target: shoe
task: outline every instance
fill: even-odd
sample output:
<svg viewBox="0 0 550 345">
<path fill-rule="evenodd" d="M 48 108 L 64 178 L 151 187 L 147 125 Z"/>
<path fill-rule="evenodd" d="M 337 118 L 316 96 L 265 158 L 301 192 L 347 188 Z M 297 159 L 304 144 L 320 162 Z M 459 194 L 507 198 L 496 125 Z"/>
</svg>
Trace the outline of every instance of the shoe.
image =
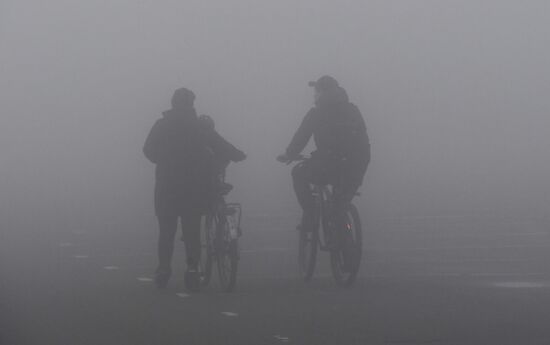
<svg viewBox="0 0 550 345">
<path fill-rule="evenodd" d="M 186 289 L 192 292 L 196 292 L 200 291 L 200 280 L 199 271 L 195 268 L 191 268 L 186 271 L 184 278 L 185 285 Z"/>
</svg>

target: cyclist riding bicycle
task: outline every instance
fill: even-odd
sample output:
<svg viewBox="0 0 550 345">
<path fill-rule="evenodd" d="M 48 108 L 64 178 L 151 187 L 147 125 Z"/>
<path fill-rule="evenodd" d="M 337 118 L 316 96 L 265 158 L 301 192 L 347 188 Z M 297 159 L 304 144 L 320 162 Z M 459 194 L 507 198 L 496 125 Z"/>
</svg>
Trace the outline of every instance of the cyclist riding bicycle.
<svg viewBox="0 0 550 345">
<path fill-rule="evenodd" d="M 299 203 L 303 211 L 303 215 L 300 228 L 304 231 L 312 231 L 316 218 L 314 200 L 312 193 L 311 184 L 332 184 L 337 192 L 336 199 L 336 210 L 342 210 L 351 201 L 361 184 L 370 160 L 370 145 L 365 123 L 359 109 L 349 100 L 346 92 L 333 77 L 324 76 L 308 85 L 314 88 L 315 106 L 309 110 L 292 139 L 284 154 L 277 157 L 279 161 L 288 163 L 298 158 L 312 136 L 317 149 L 311 154 L 311 158 L 295 166 L 292 171 L 294 189 Z"/>
</svg>

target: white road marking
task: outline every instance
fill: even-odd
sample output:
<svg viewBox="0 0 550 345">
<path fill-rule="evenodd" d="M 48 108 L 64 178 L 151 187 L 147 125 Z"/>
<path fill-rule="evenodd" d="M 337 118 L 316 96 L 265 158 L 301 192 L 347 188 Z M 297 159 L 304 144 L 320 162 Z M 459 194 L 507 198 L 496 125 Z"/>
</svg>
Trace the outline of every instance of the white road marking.
<svg viewBox="0 0 550 345">
<path fill-rule="evenodd" d="M 229 317 L 237 317 L 238 315 L 237 313 L 231 312 L 221 312 L 221 314 Z"/>
<path fill-rule="evenodd" d="M 392 247 L 376 249 L 373 249 L 373 251 L 380 252 L 405 251 L 432 251 L 455 250 L 487 250 L 510 249 L 531 249 L 535 248 L 542 249 L 546 249 L 550 248 L 550 245 L 502 245 L 500 246 L 450 246 L 436 247 L 438 246 L 430 247 Z"/>
<path fill-rule="evenodd" d="M 546 275 L 542 273 L 494 273 L 490 272 L 480 273 L 450 273 L 428 273 L 406 274 L 366 274 L 365 276 L 368 278 L 404 278 L 427 277 L 476 277 L 480 278 L 485 277 L 542 277 Z M 331 277 L 331 275 L 320 276 L 320 275 L 316 277 Z"/>
<path fill-rule="evenodd" d="M 514 277 L 535 276 L 545 276 L 545 274 L 541 273 L 503 273 L 489 272 L 486 272 L 482 273 L 473 273 L 469 275 L 480 277 L 499 277 L 510 276 Z"/>
<path fill-rule="evenodd" d="M 289 338 L 287 337 L 282 336 L 278 335 L 274 335 L 274 338 L 283 342 L 288 342 L 289 340 Z"/>
<path fill-rule="evenodd" d="M 89 255 L 85 255 L 84 254 L 80 255 L 74 255 L 74 258 L 79 259 L 85 259 L 89 258 Z"/>
<path fill-rule="evenodd" d="M 104 269 L 107 270 L 119 270 L 119 267 L 117 266 L 105 266 Z"/>
<path fill-rule="evenodd" d="M 411 258 L 401 258 L 399 259 L 390 258 L 386 259 L 379 259 L 366 260 L 364 261 L 373 264 L 404 263 L 412 263 L 416 264 L 420 263 L 447 264 L 474 263 L 512 263 L 529 262 L 538 261 L 533 259 L 468 259 L 433 259 Z"/>
<path fill-rule="evenodd" d="M 185 298 L 190 297 L 190 295 L 185 293 L 176 293 L 176 297 L 177 296 L 181 298 Z"/>
<path fill-rule="evenodd" d="M 141 282 L 152 282 L 153 280 L 152 278 L 146 277 L 138 277 L 137 280 Z"/>
<path fill-rule="evenodd" d="M 499 282 L 492 284 L 493 286 L 503 288 L 516 288 L 514 289 L 523 288 L 540 288 L 549 287 L 550 285 L 547 283 L 538 282 L 520 281 L 513 281 L 509 282 Z"/>
</svg>

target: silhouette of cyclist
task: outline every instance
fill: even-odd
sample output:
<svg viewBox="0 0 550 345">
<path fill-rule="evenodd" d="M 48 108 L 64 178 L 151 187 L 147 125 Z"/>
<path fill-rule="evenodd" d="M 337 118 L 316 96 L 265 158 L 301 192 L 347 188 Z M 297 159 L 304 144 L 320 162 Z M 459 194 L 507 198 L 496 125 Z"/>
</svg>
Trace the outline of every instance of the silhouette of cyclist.
<svg viewBox="0 0 550 345">
<path fill-rule="evenodd" d="M 337 204 L 336 209 L 340 210 L 351 201 L 362 182 L 368 165 L 370 161 L 370 145 L 365 123 L 359 109 L 349 100 L 346 92 L 333 77 L 323 76 L 316 81 L 308 83 L 314 88 L 315 101 L 314 107 L 309 110 L 292 139 L 284 154 L 277 157 L 279 161 L 288 163 L 297 159 L 313 135 L 316 148 L 310 158 L 295 166 L 292 171 L 293 185 L 298 201 L 303 211 L 301 227 L 302 231 L 311 231 L 315 225 L 316 218 L 314 200 L 312 193 L 311 184 L 330 184 L 335 187 Z"/>
<path fill-rule="evenodd" d="M 185 277 L 185 284 L 189 290 L 197 290 L 199 285 L 198 266 L 200 255 L 200 220 L 209 203 L 209 191 L 211 187 L 212 156 L 215 155 L 231 161 L 243 161 L 246 156 L 213 131 L 205 129 L 203 124 L 198 118 L 194 106 L 195 94 L 184 87 L 175 91 L 171 101 L 172 109 L 164 112 L 162 118 L 156 121 L 147 138 L 143 148 L 144 155 L 156 165 L 155 178 L 155 210 L 159 224 L 158 253 L 158 266 L 155 273 L 155 282 L 158 288 L 165 288 L 171 275 L 171 264 L 178 221 L 181 221 L 183 236 L 185 241 L 187 261 L 187 271 Z"/>
</svg>

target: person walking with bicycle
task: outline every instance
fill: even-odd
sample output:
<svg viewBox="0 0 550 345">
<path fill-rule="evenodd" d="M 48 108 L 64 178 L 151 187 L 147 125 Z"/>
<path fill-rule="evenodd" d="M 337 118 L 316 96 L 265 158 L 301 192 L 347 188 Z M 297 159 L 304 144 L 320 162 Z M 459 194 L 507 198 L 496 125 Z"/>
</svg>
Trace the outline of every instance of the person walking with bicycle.
<svg viewBox="0 0 550 345">
<path fill-rule="evenodd" d="M 171 263 L 178 221 L 181 221 L 186 248 L 187 268 L 185 283 L 188 289 L 196 290 L 199 284 L 197 266 L 200 255 L 200 223 L 202 215 L 208 207 L 208 192 L 211 181 L 209 177 L 212 166 L 212 153 L 230 156 L 228 158 L 234 161 L 239 161 L 245 158 L 245 154 L 231 146 L 229 147 L 210 131 L 205 130 L 198 118 L 194 105 L 195 95 L 190 89 L 182 88 L 176 90 L 171 100 L 172 108 L 162 114 L 162 118 L 156 121 L 148 135 L 143 148 L 143 152 L 147 158 L 156 165 L 154 201 L 156 214 L 159 224 L 158 251 L 158 264 L 155 274 L 155 282 L 158 288 L 165 288 L 171 275 Z"/>
<path fill-rule="evenodd" d="M 363 181 L 370 159 L 370 145 L 366 127 L 362 115 L 357 106 L 350 102 L 346 92 L 332 76 L 323 76 L 316 81 L 310 82 L 309 86 L 314 87 L 314 105 L 305 116 L 285 152 L 276 158 L 282 162 L 289 163 L 297 159 L 312 137 L 317 149 L 311 154 L 311 158 L 302 162 L 292 169 L 293 187 L 299 203 L 303 211 L 302 221 L 300 227 L 302 231 L 312 231 L 317 218 L 311 184 L 332 184 L 338 192 L 336 196 L 336 210 L 342 210 L 352 199 Z"/>
</svg>

